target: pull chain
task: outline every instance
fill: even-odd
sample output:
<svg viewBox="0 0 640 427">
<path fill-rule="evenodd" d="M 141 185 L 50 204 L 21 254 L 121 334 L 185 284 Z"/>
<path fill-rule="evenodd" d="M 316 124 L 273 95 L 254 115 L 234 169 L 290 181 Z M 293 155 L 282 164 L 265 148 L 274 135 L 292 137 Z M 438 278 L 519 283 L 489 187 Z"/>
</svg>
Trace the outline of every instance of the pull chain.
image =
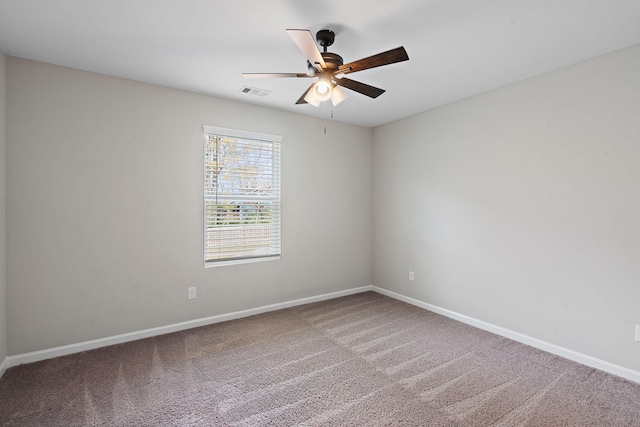
<svg viewBox="0 0 640 427">
<path fill-rule="evenodd" d="M 324 133 L 326 136 L 327 130 L 326 132 L 327 125 L 326 127 L 327 117 L 327 104 L 325 101 L 324 106 L 324 112 L 323 116 L 324 120 Z"/>
<path fill-rule="evenodd" d="M 325 108 L 324 121 L 324 132 L 325 136 L 327 132 L 327 113 L 326 109 L 328 108 L 328 104 Z M 334 116 L 334 111 L 332 106 L 330 113 L 330 119 L 333 120 Z"/>
</svg>

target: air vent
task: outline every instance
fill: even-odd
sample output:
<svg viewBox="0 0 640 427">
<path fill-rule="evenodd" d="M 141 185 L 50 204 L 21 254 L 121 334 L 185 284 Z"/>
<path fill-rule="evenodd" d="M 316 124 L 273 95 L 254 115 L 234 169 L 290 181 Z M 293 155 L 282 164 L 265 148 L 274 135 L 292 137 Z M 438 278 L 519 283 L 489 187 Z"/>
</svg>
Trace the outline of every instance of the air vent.
<svg viewBox="0 0 640 427">
<path fill-rule="evenodd" d="M 270 94 L 271 92 L 267 90 L 256 88 L 245 86 L 243 86 L 239 91 L 239 92 L 247 94 L 252 95 L 263 97 L 264 97 Z"/>
</svg>

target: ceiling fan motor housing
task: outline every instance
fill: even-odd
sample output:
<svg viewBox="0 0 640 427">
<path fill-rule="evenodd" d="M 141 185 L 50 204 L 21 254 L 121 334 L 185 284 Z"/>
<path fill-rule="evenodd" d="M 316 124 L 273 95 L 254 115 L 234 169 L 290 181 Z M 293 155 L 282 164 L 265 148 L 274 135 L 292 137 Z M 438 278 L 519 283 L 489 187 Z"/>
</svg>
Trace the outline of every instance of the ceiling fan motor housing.
<svg viewBox="0 0 640 427">
<path fill-rule="evenodd" d="M 328 70 L 335 70 L 342 65 L 343 65 L 343 58 L 340 56 L 334 53 L 326 52 L 322 52 L 322 56 L 326 64 Z"/>
<path fill-rule="evenodd" d="M 333 71 L 337 70 L 343 63 L 343 58 L 339 55 L 329 52 L 321 53 L 326 66 L 326 70 Z M 314 65 L 307 61 L 308 71 L 309 69 L 309 74 L 313 75 L 317 73 L 318 71 Z"/>
</svg>

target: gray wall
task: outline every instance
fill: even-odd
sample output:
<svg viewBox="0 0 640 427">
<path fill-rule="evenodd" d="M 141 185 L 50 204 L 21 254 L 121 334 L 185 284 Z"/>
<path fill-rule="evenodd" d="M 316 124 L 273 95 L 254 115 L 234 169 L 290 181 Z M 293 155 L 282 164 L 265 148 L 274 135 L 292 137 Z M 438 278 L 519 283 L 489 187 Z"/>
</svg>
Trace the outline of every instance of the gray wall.
<svg viewBox="0 0 640 427">
<path fill-rule="evenodd" d="M 8 197 L 7 230 L 9 303 L 7 317 L 8 353 L 12 355 L 89 340 L 371 284 L 371 200 L 372 130 L 329 121 L 326 136 L 323 132 L 323 120 L 287 112 L 9 57 L 7 69 L 7 147 Z M 283 183 L 282 260 L 205 269 L 203 265 L 202 174 L 202 124 L 283 135 Z M 196 285 L 199 298 L 188 301 L 186 290 Z"/>
<path fill-rule="evenodd" d="M 1 365 L 7 355 L 6 328 L 6 301 L 7 291 L 6 286 L 7 282 L 6 265 L 6 100 L 6 67 L 7 57 L 0 51 L 0 363 Z"/>
<path fill-rule="evenodd" d="M 6 161 L 8 281 L 0 275 L 0 296 L 7 285 L 7 353 L 13 355 L 365 285 L 369 283 L 533 337 L 640 371 L 640 344 L 633 340 L 634 324 L 640 324 L 640 262 L 640 193 L 636 188 L 640 180 L 640 80 L 640 45 L 393 123 L 371 130 L 329 121 L 328 135 L 322 133 L 323 121 L 301 115 L 24 60 L 7 58 Z M 202 124 L 283 135 L 283 256 L 280 261 L 207 269 L 202 268 Z M 0 361 L 3 355 L 4 316 L 0 312 Z M 186 287 L 198 286 L 198 299 L 188 301 Z M 0 135 L 2 139 L 4 105 L 0 102 Z M 4 197 L 0 197 L 0 225 L 4 217 Z M 416 282 L 406 280 L 410 269 L 416 271 Z M 6 176 L 0 169 L 2 192 Z"/>
<path fill-rule="evenodd" d="M 374 129 L 374 217 L 373 284 L 511 330 L 632 369 L 640 370 L 640 343 L 634 341 L 635 324 L 640 324 L 640 45 L 623 50 Z M 415 282 L 408 282 L 408 270 L 415 270 Z"/>
</svg>

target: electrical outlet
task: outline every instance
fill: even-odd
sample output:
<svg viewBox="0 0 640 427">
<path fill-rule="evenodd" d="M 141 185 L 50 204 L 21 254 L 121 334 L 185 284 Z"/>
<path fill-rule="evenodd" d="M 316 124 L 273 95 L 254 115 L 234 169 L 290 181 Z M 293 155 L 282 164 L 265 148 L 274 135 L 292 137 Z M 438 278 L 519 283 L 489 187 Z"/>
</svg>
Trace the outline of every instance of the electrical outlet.
<svg viewBox="0 0 640 427">
<path fill-rule="evenodd" d="M 195 299 L 196 297 L 196 287 L 189 287 L 188 290 L 188 299 Z"/>
<path fill-rule="evenodd" d="M 414 271 L 409 271 L 409 281 L 413 282 L 415 280 L 415 276 Z"/>
<path fill-rule="evenodd" d="M 640 325 L 636 325 L 636 327 L 635 340 L 640 342 Z"/>
</svg>

